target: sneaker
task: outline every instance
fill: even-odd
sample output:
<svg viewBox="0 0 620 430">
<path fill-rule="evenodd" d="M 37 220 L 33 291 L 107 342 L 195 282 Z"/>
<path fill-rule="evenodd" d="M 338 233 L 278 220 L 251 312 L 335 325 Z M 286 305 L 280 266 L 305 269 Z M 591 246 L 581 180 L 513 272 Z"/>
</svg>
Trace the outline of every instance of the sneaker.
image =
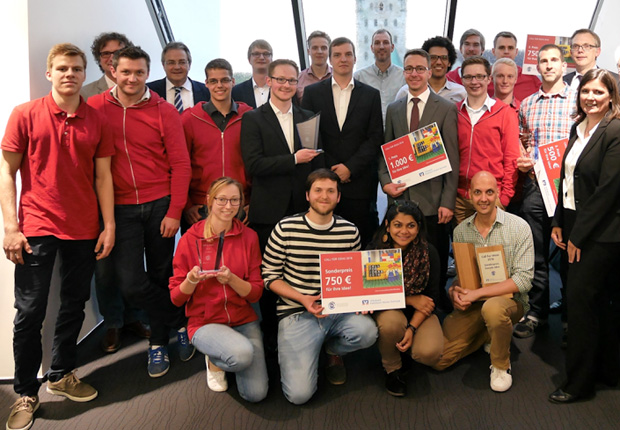
<svg viewBox="0 0 620 430">
<path fill-rule="evenodd" d="M 524 317 L 516 324 L 513 331 L 513 335 L 518 338 L 528 338 L 534 335 L 536 330 L 546 324 L 546 321 L 536 320 L 529 317 Z"/>
<path fill-rule="evenodd" d="M 6 430 L 28 430 L 32 425 L 34 412 L 39 408 L 39 401 L 38 396 L 31 397 L 25 396 L 19 398 L 11 407 L 11 411 L 6 424 Z"/>
<path fill-rule="evenodd" d="M 338 355 L 334 355 L 328 354 L 328 362 L 325 371 L 327 380 L 333 385 L 343 385 L 346 381 L 346 369 L 344 365 L 342 357 Z"/>
<path fill-rule="evenodd" d="M 387 374 L 386 380 L 386 384 L 385 384 L 387 392 L 393 396 L 398 397 L 402 397 L 406 395 L 406 383 L 400 368 L 397 370 Z"/>
<path fill-rule="evenodd" d="M 63 378 L 56 382 L 48 381 L 46 391 L 51 394 L 63 396 L 75 402 L 87 402 L 96 398 L 98 394 L 97 390 L 90 385 L 79 380 L 75 375 L 75 370 L 63 376 Z"/>
<path fill-rule="evenodd" d="M 222 370 L 214 370 L 210 369 L 208 356 L 205 355 L 206 370 L 207 376 L 207 384 L 210 389 L 215 392 L 223 392 L 227 391 L 228 387 L 226 376 L 226 372 Z"/>
<path fill-rule="evenodd" d="M 168 372 L 170 365 L 168 353 L 166 346 L 160 345 L 158 346 L 151 346 L 148 351 L 148 365 L 147 367 L 149 376 L 153 378 L 160 377 L 164 375 Z"/>
<path fill-rule="evenodd" d="M 512 383 L 511 368 L 504 370 L 497 369 L 492 364 L 490 367 L 491 371 L 490 378 L 490 386 L 493 391 L 498 392 L 504 392 L 511 388 Z"/>
<path fill-rule="evenodd" d="M 180 359 L 185 362 L 190 360 L 194 356 L 196 349 L 191 343 L 188 336 L 187 329 L 184 327 L 177 331 L 177 338 L 178 340 L 177 345 L 179 353 Z"/>
</svg>

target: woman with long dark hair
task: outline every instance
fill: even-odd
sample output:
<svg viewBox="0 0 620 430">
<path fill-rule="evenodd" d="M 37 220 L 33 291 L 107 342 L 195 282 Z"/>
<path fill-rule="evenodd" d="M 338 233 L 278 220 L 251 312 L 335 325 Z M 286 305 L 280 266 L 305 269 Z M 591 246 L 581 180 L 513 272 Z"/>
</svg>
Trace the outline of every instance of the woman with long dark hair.
<svg viewBox="0 0 620 430">
<path fill-rule="evenodd" d="M 410 201 L 396 201 L 388 208 L 384 219 L 368 249 L 381 249 L 400 248 L 402 253 L 403 273 L 405 290 L 406 308 L 401 309 L 378 311 L 373 314 L 379 330 L 378 346 L 381 354 L 383 366 L 387 374 L 386 388 L 389 393 L 395 396 L 404 396 L 406 392 L 406 384 L 403 376 L 401 353 L 408 353 L 416 361 L 431 367 L 438 362 L 443 351 L 443 336 L 440 323 L 434 312 L 439 293 L 440 262 L 437 251 L 426 239 L 425 218 L 418 206 Z"/>
<path fill-rule="evenodd" d="M 616 386 L 620 373 L 618 339 L 618 310 L 612 311 L 612 306 L 618 308 L 619 282 L 615 273 L 620 264 L 620 98 L 614 77 L 605 69 L 592 69 L 582 77 L 578 90 L 576 123 L 573 127 L 562 165 L 558 203 L 553 221 L 552 238 L 557 246 L 562 249 L 568 266 L 567 273 L 566 298 L 568 325 L 568 334 L 566 356 L 566 382 L 548 397 L 554 403 L 568 403 L 578 399 L 593 396 L 597 381 Z"/>
</svg>

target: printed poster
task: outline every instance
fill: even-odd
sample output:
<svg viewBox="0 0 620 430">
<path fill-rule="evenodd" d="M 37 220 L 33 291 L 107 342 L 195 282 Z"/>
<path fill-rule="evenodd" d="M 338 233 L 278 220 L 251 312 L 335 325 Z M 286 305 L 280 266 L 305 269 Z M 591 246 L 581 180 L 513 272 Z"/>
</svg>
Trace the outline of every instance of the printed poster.
<svg viewBox="0 0 620 430">
<path fill-rule="evenodd" d="M 335 253 L 323 253 L 320 257 L 321 289 L 321 298 L 324 309 L 322 314 L 331 314 L 405 308 L 405 302 L 403 278 L 402 258 L 401 249 L 385 249 L 364 251 Z"/>
<path fill-rule="evenodd" d="M 404 183 L 409 187 L 452 171 L 452 169 L 441 136 L 436 123 L 432 123 L 409 134 L 384 144 L 381 148 L 390 176 L 392 183 Z"/>
<path fill-rule="evenodd" d="M 535 158 L 536 162 L 534 168 L 536 176 L 541 192 L 547 213 L 549 217 L 553 217 L 557 205 L 560 182 L 561 165 L 567 145 L 569 139 L 563 139 L 538 145 L 535 154 Z"/>
<path fill-rule="evenodd" d="M 574 71 L 575 65 L 570 53 L 570 37 L 534 35 L 527 35 L 526 47 L 522 69 L 523 74 L 534 75 L 539 75 L 537 70 L 538 52 L 545 44 L 556 44 L 561 48 L 568 67 L 567 73 Z"/>
</svg>

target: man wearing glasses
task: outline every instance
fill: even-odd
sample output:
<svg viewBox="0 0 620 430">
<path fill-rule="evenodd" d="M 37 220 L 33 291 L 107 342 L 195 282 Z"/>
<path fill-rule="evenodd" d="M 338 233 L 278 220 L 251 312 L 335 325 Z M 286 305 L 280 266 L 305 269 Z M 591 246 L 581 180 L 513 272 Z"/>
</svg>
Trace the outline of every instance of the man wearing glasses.
<svg viewBox="0 0 620 430">
<path fill-rule="evenodd" d="M 449 239 L 446 225 L 452 220 L 456 195 L 459 167 L 459 155 L 457 133 L 457 115 L 456 104 L 442 97 L 431 90 L 428 84 L 431 74 L 432 61 L 427 51 L 420 49 L 414 49 L 406 52 L 404 59 L 404 74 L 409 90 L 407 96 L 395 101 L 388 106 L 385 129 L 385 142 L 391 141 L 432 123 L 437 123 L 451 166 L 452 171 L 438 177 L 407 188 L 402 184 L 393 184 L 390 177 L 383 155 L 379 154 L 379 178 L 383 191 L 388 195 L 390 202 L 394 199 L 402 199 L 416 202 L 425 216 L 429 242 L 433 244 L 439 253 L 441 268 L 440 285 L 445 285 L 445 277 L 448 265 Z M 447 305 L 447 298 L 442 287 L 442 301 L 441 306 Z"/>
<path fill-rule="evenodd" d="M 209 101 L 210 97 L 209 91 L 202 83 L 192 80 L 188 77 L 188 73 L 191 67 L 192 59 L 189 49 L 186 45 L 180 42 L 169 42 L 162 51 L 161 60 L 166 74 L 165 78 L 148 83 L 146 84 L 149 88 L 174 106 L 181 113 L 186 109 L 190 108 L 202 101 Z"/>
<path fill-rule="evenodd" d="M 235 101 L 241 101 L 254 108 L 260 107 L 269 100 L 270 92 L 270 88 L 267 83 L 268 75 L 268 67 L 272 60 L 273 50 L 270 44 L 266 41 L 261 39 L 257 39 L 248 47 L 248 60 L 252 68 L 252 78 L 233 87 L 232 96 Z"/>
<path fill-rule="evenodd" d="M 305 211 L 307 207 L 305 196 L 305 182 L 308 175 L 314 170 L 324 166 L 323 156 L 316 149 L 303 149 L 296 125 L 312 117 L 313 113 L 298 107 L 291 102 L 296 95 L 299 71 L 297 64 L 290 60 L 280 59 L 269 64 L 267 83 L 271 91 L 271 96 L 268 102 L 244 115 L 241 126 L 241 150 L 245 167 L 251 178 L 252 188 L 250 200 L 249 224 L 258 234 L 261 251 L 263 253 L 274 226 L 284 217 Z M 263 332 L 268 353 L 276 350 L 278 323 L 276 313 L 276 295 L 266 290 L 260 300 Z"/>
<path fill-rule="evenodd" d="M 601 52 L 601 41 L 598 35 L 594 32 L 588 29 L 579 29 L 572 34 L 571 39 L 571 55 L 576 66 L 576 71 L 565 75 L 564 80 L 572 89 L 577 90 L 582 76 L 588 71 L 592 69 L 597 68 L 596 61 Z M 610 71 L 616 80 L 620 85 L 619 76 L 615 73 Z"/>
<path fill-rule="evenodd" d="M 488 61 L 482 57 L 476 56 L 464 61 L 461 68 L 462 78 L 467 94 L 466 99 L 457 105 L 458 111 L 458 135 L 460 162 L 457 195 L 454 216 L 458 224 L 474 213 L 470 192 L 471 178 L 480 171 L 489 171 L 495 178 L 498 185 L 497 206 L 503 209 L 508 205 L 514 193 L 517 179 L 516 159 L 520 156 L 520 149 L 518 119 L 513 110 L 503 102 L 490 98 L 486 90 L 490 82 L 491 67 Z"/>
<path fill-rule="evenodd" d="M 187 203 L 184 210 L 181 228 L 183 233 L 193 224 L 206 217 L 204 204 L 207 191 L 213 181 L 225 175 L 239 181 L 244 187 L 245 201 L 249 202 L 249 184 L 241 154 L 240 136 L 242 116 L 253 108 L 242 102 L 232 101 L 232 90 L 234 83 L 232 66 L 227 60 L 219 58 L 209 62 L 205 68 L 206 84 L 211 94 L 211 101 L 201 102 L 189 109 L 188 114 L 182 116 L 183 125 L 192 167 L 192 175 Z M 247 214 L 247 208 L 239 213 Z"/>
<path fill-rule="evenodd" d="M 465 99 L 466 94 L 465 88 L 461 85 L 451 81 L 446 78 L 448 72 L 456 61 L 457 57 L 456 51 L 450 39 L 440 36 L 436 36 L 425 41 L 422 46 L 423 50 L 430 54 L 431 66 L 431 75 L 428 82 L 431 91 L 455 104 Z M 406 83 L 399 91 L 395 100 L 406 97 L 409 92 L 409 87 Z"/>
<path fill-rule="evenodd" d="M 106 32 L 99 35 L 93 42 L 91 49 L 92 54 L 99 67 L 104 74 L 101 78 L 87 85 L 83 86 L 80 92 L 81 96 L 86 100 L 91 96 L 102 93 L 112 87 L 116 84 L 116 80 L 112 74 L 111 70 L 112 66 L 113 54 L 117 51 L 126 46 L 131 46 L 132 44 L 124 34 L 113 32 Z"/>
</svg>

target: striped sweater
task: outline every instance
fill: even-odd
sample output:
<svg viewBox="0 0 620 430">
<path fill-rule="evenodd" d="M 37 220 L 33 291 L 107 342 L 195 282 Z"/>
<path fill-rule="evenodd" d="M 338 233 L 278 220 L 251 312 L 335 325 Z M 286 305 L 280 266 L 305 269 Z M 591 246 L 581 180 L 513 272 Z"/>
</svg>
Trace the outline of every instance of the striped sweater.
<svg viewBox="0 0 620 430">
<path fill-rule="evenodd" d="M 360 249 L 360 237 L 357 228 L 351 223 L 338 216 L 334 215 L 332 224 L 329 228 L 322 230 L 311 227 L 306 218 L 304 213 L 283 218 L 276 226 L 272 232 L 266 247 L 261 267 L 266 289 L 275 280 L 283 280 L 300 293 L 307 295 L 315 295 L 320 293 L 320 253 L 356 251 Z M 277 310 L 278 318 L 282 319 L 290 315 L 305 311 L 304 306 L 297 302 L 286 298 L 279 297 L 277 303 Z"/>
</svg>

